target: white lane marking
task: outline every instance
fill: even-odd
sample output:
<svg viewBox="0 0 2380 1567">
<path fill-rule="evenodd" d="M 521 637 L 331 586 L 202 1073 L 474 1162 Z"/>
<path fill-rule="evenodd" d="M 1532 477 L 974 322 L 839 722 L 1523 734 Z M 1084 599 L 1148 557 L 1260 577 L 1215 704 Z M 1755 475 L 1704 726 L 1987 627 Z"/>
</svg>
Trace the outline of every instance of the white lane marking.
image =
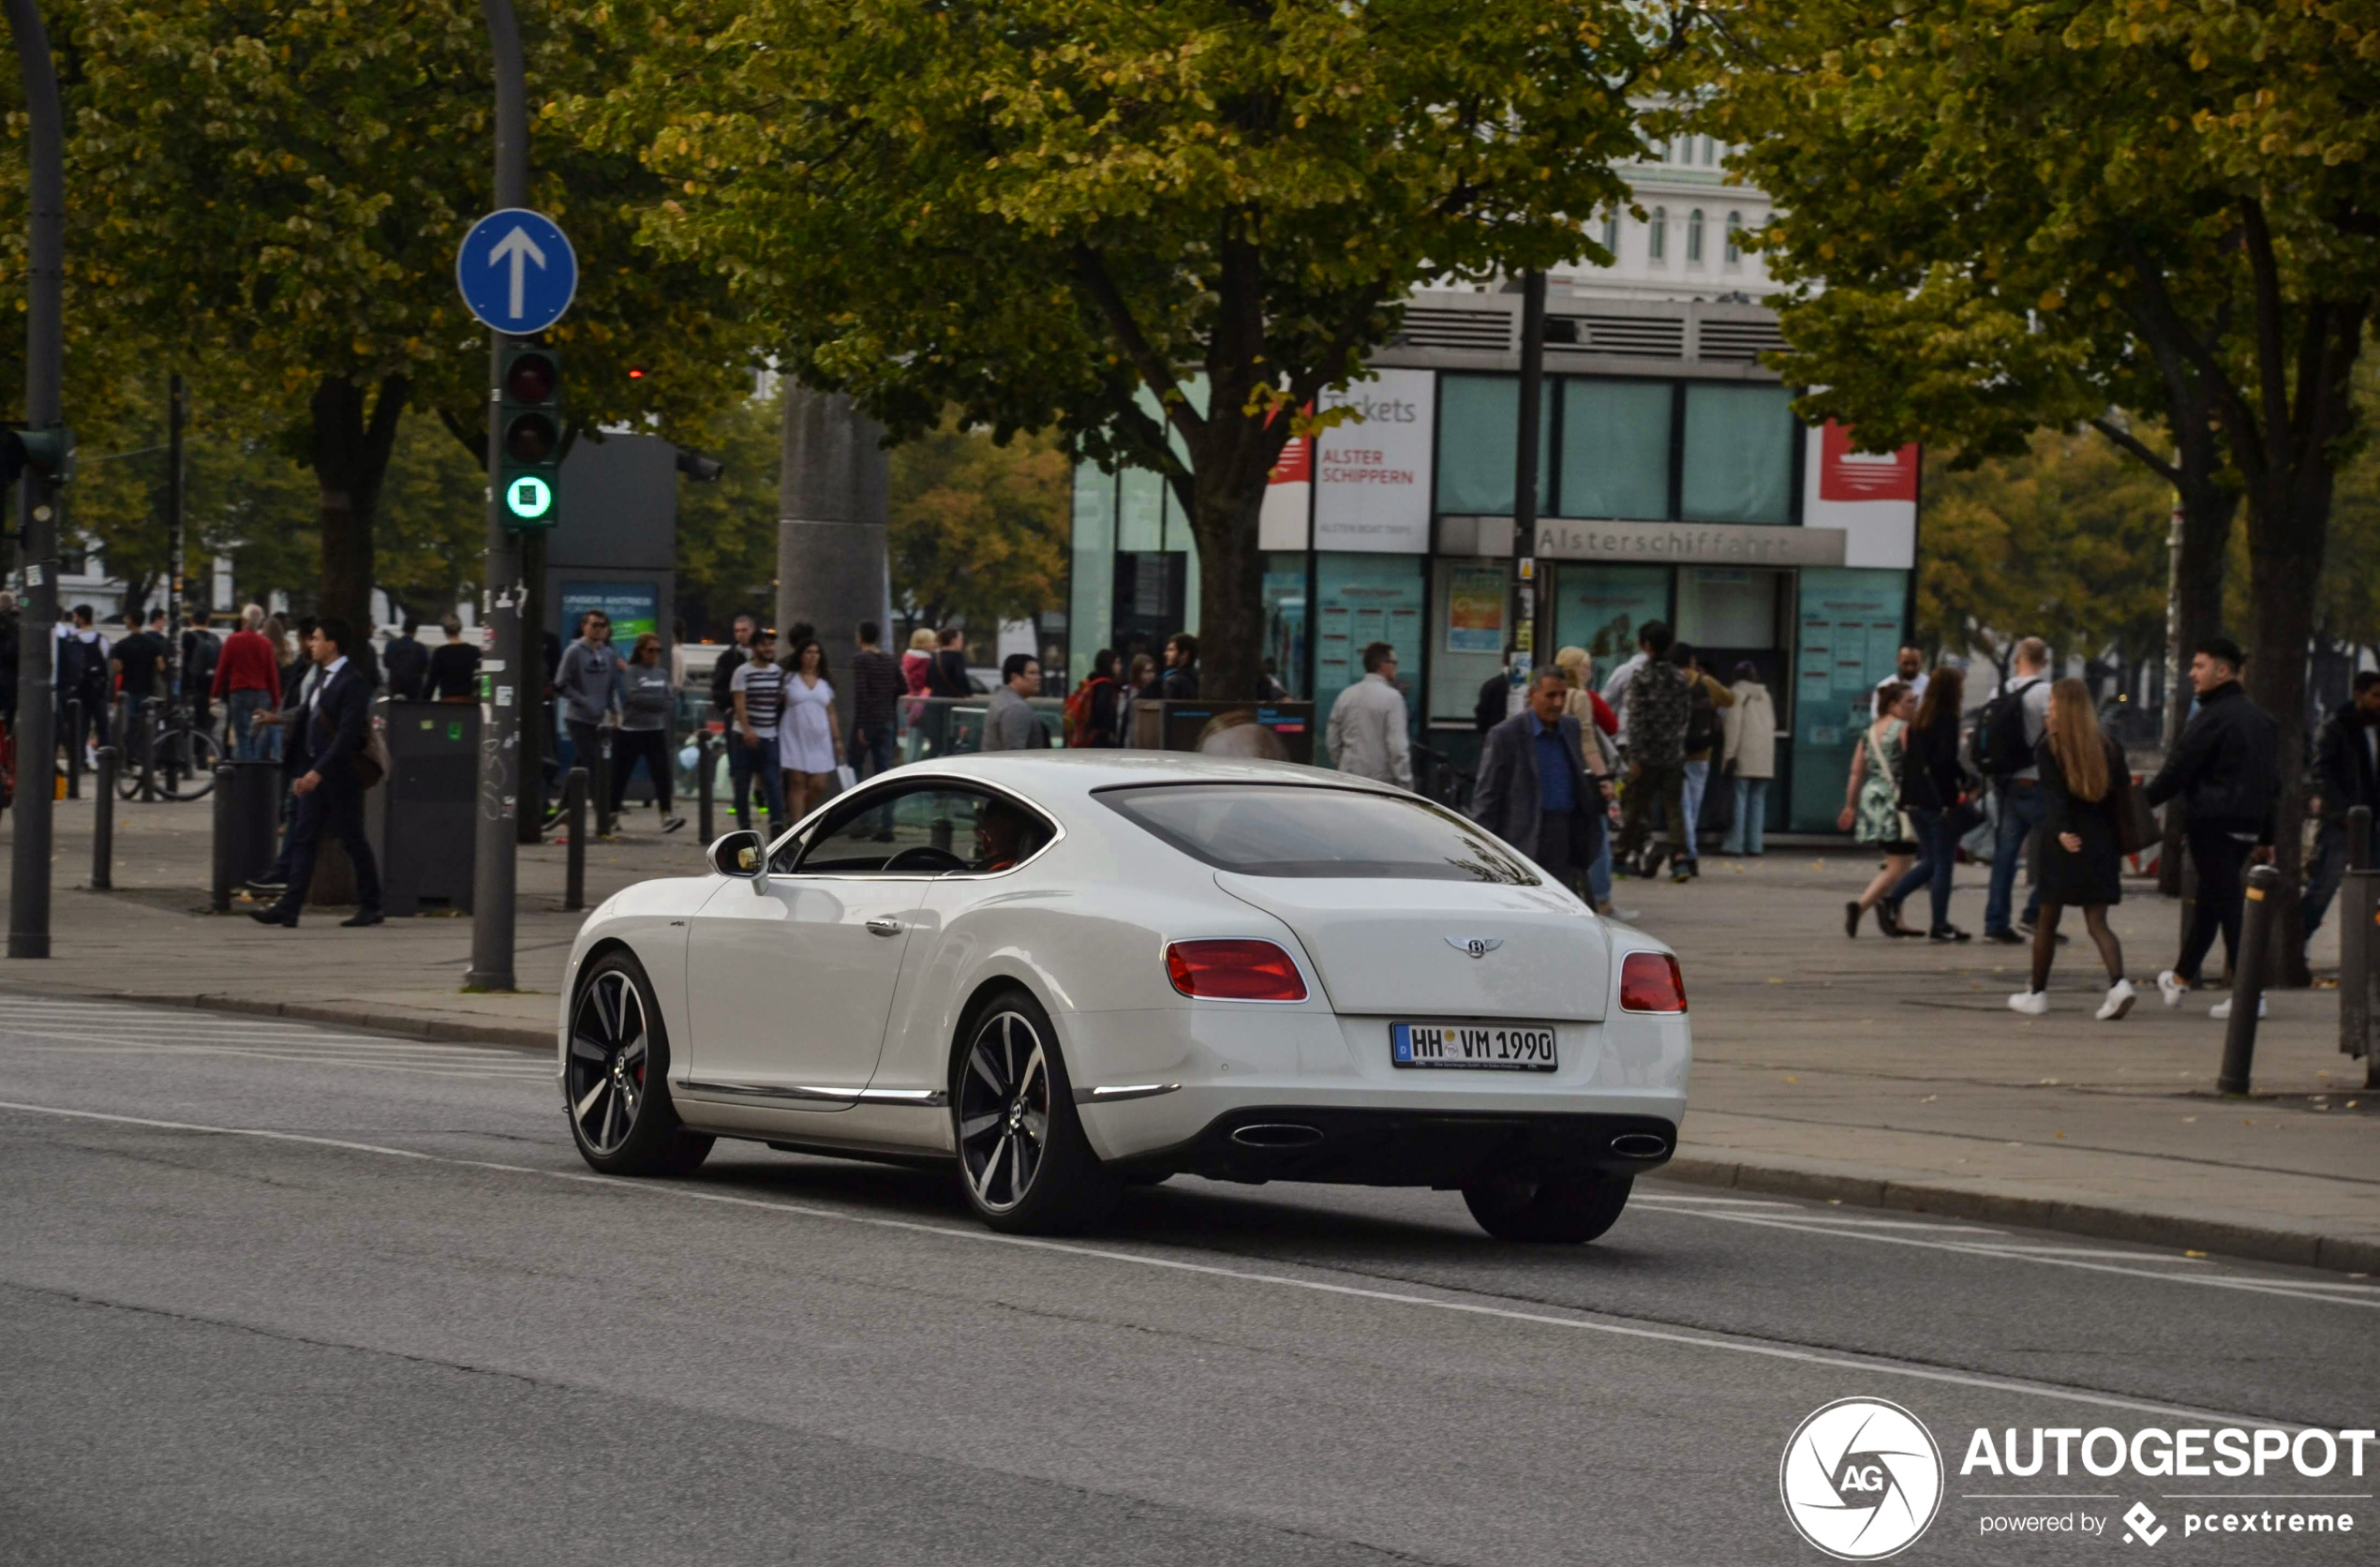
<svg viewBox="0 0 2380 1567">
<path fill-rule="evenodd" d="M 2037 1254 L 2055 1257 L 2112 1258 L 2122 1259 L 2145 1264 L 2178 1264 L 2194 1266 L 2209 1264 L 2213 1260 L 2206 1256 L 2190 1256 L 2182 1254 L 2161 1255 L 2131 1249 L 2109 1248 L 2102 1249 L 2053 1246 L 1996 1245 L 1992 1248 L 1999 1252 L 2017 1254 Z M 2332 1288 L 2310 1282 L 2278 1280 L 2298 1288 Z"/>
<path fill-rule="evenodd" d="M 34 1040 L 77 1041 L 166 1052 L 178 1050 L 200 1051 L 232 1048 L 268 1048 L 277 1050 L 314 1050 L 335 1053 L 364 1052 L 410 1057 L 446 1057 L 494 1062 L 525 1056 L 497 1048 L 424 1044 L 364 1037 L 290 1034 L 201 1036 L 147 1036 L 121 1031 L 79 1032 L 57 1029 L 0 1031 L 7 1037 Z"/>
<path fill-rule="evenodd" d="M 1707 1350 L 2159 1415 L 2301 1429 L 2292 1423 L 2188 1406 L 2160 1403 L 2025 1380 L 1935 1369 L 1883 1359 L 1825 1352 L 1335 1283 L 981 1230 L 969 1230 L 644 1181 L 458 1157 L 307 1134 L 204 1125 L 0 1100 L 0 1110 L 157 1129 L 287 1142 L 387 1156 L 421 1163 L 526 1175 L 639 1194 L 789 1214 L 809 1218 L 992 1246 L 1043 1251 L 1177 1273 Z"/>
<path fill-rule="evenodd" d="M 518 1081 L 548 1081 L 554 1076 L 552 1070 L 507 1067 L 373 1061 L 335 1055 L 284 1053 L 270 1050 L 240 1050 L 227 1047 L 193 1050 L 148 1046 L 62 1046 L 37 1047 L 47 1053 L 125 1054 L 173 1054 L 240 1058 L 467 1079 L 509 1079 Z"/>
<path fill-rule="evenodd" d="M 1911 1236 L 1780 1221 L 1768 1216 L 1697 1211 L 1694 1216 L 1803 1233 L 1820 1233 L 1873 1242 L 2019 1261 L 2107 1274 L 2271 1294 L 2305 1301 L 2380 1307 L 2380 1296 L 2362 1299 L 2311 1293 L 2307 1290 L 2334 1289 L 2338 1286 L 2274 1278 L 2237 1278 L 2202 1275 L 2164 1273 L 2080 1260 L 2073 1254 L 2058 1254 L 2054 1248 L 2028 1249 L 1982 1242 L 1932 1242 Z"/>
<path fill-rule="evenodd" d="M 1962 1225 L 1940 1221 L 1922 1221 L 1876 1219 L 1854 1216 L 1805 1211 L 1800 1213 L 1764 1214 L 1758 1216 L 1789 1223 L 1866 1229 L 1917 1230 L 1936 1232 L 1998 1235 L 2005 1232 L 1992 1227 Z"/>
<path fill-rule="evenodd" d="M 1639 1191 L 1632 1196 L 1631 1201 L 1774 1208 L 1785 1208 L 1792 1205 L 1781 1201 L 1740 1198 L 1728 1198 L 1662 1192 L 1647 1193 Z"/>
</svg>

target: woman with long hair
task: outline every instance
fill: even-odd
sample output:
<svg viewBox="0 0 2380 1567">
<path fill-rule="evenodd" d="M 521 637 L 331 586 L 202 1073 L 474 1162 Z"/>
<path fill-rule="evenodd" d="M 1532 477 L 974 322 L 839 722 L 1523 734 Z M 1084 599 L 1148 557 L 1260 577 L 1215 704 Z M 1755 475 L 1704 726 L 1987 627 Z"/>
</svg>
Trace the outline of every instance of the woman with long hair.
<svg viewBox="0 0 2380 1567">
<path fill-rule="evenodd" d="M 791 821 L 798 821 L 833 792 L 835 769 L 843 762 L 844 749 L 823 644 L 814 636 L 803 636 L 785 656 L 784 708 L 780 723 L 780 746 Z"/>
<path fill-rule="evenodd" d="M 1926 933 L 1935 943 L 1961 942 L 1971 939 L 1970 933 L 1950 924 L 1948 914 L 1956 853 L 1956 835 L 1949 814 L 1966 794 L 1967 779 L 1959 757 L 1960 722 L 1964 695 L 1962 669 L 1946 664 L 1936 668 L 1904 739 L 1905 755 L 1899 799 L 1915 832 L 1920 854 L 1916 864 L 1889 893 L 1882 906 L 1885 923 L 1897 933 L 1913 936 L 1919 933 L 1899 923 L 1901 901 L 1923 887 L 1930 887 L 1930 921 Z"/>
<path fill-rule="evenodd" d="M 1916 700 L 1909 686 L 1894 679 L 1877 693 L 1875 719 L 1863 733 L 1852 757 L 1839 828 L 1852 832 L 1857 844 L 1884 851 L 1884 864 L 1858 899 L 1845 903 L 1846 936 L 1855 937 L 1861 918 L 1869 908 L 1877 908 L 1879 926 L 1888 936 L 1898 933 L 1882 905 L 1888 893 L 1911 869 L 1916 846 L 1905 826 L 1899 803 L 1900 777 L 1904 764 L 1903 737 L 1916 710 Z"/>
<path fill-rule="evenodd" d="M 2081 679 L 2068 678 L 2052 685 L 2043 744 L 2036 751 L 2044 812 L 2040 868 L 2041 911 L 2033 934 L 2030 989 L 2009 998 L 2009 1007 L 2022 1014 L 2040 1015 L 2049 1010 L 2045 989 L 2056 950 L 2057 930 L 2064 905 L 2079 904 L 2111 984 L 2095 1017 L 2113 1022 L 2126 1016 L 2135 1001 L 2135 990 L 2124 976 L 2121 945 L 2107 922 L 2107 908 L 2121 900 L 2120 814 L 2131 781 L 2122 752 L 2100 728 L 2090 689 Z"/>
<path fill-rule="evenodd" d="M 620 671 L 620 722 L 614 738 L 610 812 L 615 822 L 619 818 L 633 769 L 642 759 L 653 788 L 664 833 L 682 828 L 685 820 L 672 810 L 673 764 L 667 743 L 669 725 L 674 713 L 677 686 L 663 662 L 662 641 L 657 633 L 646 632 L 636 637 L 627 666 Z"/>
</svg>

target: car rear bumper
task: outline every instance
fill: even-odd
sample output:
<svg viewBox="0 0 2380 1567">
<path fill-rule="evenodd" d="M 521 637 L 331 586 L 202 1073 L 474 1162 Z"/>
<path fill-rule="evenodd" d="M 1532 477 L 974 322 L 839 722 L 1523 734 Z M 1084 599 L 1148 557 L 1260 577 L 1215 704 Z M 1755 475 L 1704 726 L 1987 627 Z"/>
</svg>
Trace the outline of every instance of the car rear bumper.
<svg viewBox="0 0 2380 1567">
<path fill-rule="evenodd" d="M 1246 1183 L 1280 1180 L 1450 1188 L 1487 1172 L 1594 1171 L 1635 1175 L 1666 1164 L 1676 1145 L 1676 1124 L 1657 1115 L 1317 1105 L 1245 1105 L 1221 1112 L 1185 1141 L 1112 1161 L 1124 1173 L 1180 1172 Z"/>
</svg>

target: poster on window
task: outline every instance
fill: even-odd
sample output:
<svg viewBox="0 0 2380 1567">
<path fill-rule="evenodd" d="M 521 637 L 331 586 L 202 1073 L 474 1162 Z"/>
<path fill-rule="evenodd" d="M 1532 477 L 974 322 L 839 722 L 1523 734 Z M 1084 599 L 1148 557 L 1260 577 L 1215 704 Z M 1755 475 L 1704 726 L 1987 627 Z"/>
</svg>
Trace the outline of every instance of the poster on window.
<svg viewBox="0 0 2380 1567">
<path fill-rule="evenodd" d="M 1317 410 L 1349 409 L 1351 417 L 1322 433 L 1314 442 L 1315 547 L 1325 550 L 1427 553 L 1431 506 L 1428 482 L 1434 434 L 1434 371 L 1391 369 L 1378 372 L 1375 379 L 1321 395 Z"/>
<path fill-rule="evenodd" d="M 1446 651 L 1499 653 L 1504 644 L 1508 591 L 1504 571 L 1498 569 L 1456 569 L 1450 575 Z"/>
</svg>

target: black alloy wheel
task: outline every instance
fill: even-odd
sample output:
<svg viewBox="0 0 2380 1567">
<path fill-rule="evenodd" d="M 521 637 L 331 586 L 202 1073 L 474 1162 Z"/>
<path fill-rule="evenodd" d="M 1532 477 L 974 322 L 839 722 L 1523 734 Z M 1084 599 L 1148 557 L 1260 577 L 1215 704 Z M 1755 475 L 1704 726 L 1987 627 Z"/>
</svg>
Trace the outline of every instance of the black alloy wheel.
<svg viewBox="0 0 2380 1567">
<path fill-rule="evenodd" d="M 574 1141 L 587 1163 L 602 1172 L 626 1175 L 681 1174 L 699 1166 L 711 1149 L 713 1138 L 687 1131 L 677 1120 L 666 1086 L 666 1043 L 659 1010 L 640 964 L 626 951 L 614 951 L 591 963 L 574 1006 L 564 1075 L 564 1090 Z"/>
<path fill-rule="evenodd" d="M 1095 1157 L 1083 1134 L 1053 1030 L 1041 1007 L 1020 989 L 995 996 L 974 1015 L 955 1064 L 951 1103 L 962 1189 L 974 1212 L 995 1230 L 1031 1233 L 1070 1232 L 1095 1223 L 1111 1210 L 1121 1185 Z"/>
</svg>

